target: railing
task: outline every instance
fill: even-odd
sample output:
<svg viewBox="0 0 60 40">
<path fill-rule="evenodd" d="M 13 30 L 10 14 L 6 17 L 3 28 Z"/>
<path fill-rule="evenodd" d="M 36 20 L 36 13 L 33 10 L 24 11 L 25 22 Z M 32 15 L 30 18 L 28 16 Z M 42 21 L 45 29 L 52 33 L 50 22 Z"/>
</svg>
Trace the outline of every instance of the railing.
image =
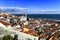
<svg viewBox="0 0 60 40">
<path fill-rule="evenodd" d="M 27 34 L 20 32 L 19 31 L 8 28 L 4 25 L 1 23 L 0 24 L 0 28 L 4 28 L 3 29 L 8 31 L 11 32 L 16 33 L 18 36 L 18 40 L 38 40 L 38 37 L 37 37 Z"/>
</svg>

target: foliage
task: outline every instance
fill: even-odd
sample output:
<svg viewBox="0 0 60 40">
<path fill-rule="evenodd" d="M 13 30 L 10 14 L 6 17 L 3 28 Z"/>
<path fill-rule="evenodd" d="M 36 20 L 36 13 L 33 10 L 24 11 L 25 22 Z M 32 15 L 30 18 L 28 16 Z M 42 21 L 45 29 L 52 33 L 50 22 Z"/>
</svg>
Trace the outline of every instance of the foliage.
<svg viewBox="0 0 60 40">
<path fill-rule="evenodd" d="M 3 37 L 3 40 L 13 40 L 13 38 L 9 35 L 7 35 Z"/>
<path fill-rule="evenodd" d="M 1 40 L 3 40 L 1 36 L 0 39 Z"/>
</svg>

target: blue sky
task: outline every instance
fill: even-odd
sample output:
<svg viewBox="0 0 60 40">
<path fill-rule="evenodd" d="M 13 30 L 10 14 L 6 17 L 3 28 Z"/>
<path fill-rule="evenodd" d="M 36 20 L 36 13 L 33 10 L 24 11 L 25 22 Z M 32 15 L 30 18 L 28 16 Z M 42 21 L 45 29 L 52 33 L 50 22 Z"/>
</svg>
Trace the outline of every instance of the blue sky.
<svg viewBox="0 0 60 40">
<path fill-rule="evenodd" d="M 33 10 L 54 10 L 58 11 L 56 10 L 60 11 L 60 0 L 0 0 L 0 6 L 11 7 L 18 7 L 27 8 Z"/>
</svg>

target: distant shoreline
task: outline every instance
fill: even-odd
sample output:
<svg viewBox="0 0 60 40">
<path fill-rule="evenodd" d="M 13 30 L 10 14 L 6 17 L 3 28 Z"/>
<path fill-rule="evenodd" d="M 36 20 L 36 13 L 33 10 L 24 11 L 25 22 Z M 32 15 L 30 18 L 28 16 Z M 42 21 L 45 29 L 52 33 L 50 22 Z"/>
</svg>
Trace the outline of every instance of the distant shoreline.
<svg viewBox="0 0 60 40">
<path fill-rule="evenodd" d="M 59 20 L 60 20 L 60 14 L 26 14 L 29 19 L 30 18 L 40 18 L 44 19 L 44 18 L 48 19 Z M 12 14 L 18 16 L 25 15 L 25 14 Z"/>
</svg>

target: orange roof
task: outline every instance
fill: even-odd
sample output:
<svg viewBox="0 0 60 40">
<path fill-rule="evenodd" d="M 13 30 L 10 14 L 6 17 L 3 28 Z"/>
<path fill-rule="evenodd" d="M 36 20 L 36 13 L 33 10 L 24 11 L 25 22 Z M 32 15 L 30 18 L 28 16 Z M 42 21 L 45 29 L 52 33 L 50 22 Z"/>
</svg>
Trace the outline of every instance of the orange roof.
<svg viewBox="0 0 60 40">
<path fill-rule="evenodd" d="M 10 25 L 11 24 L 2 20 L 0 20 L 0 22 L 6 26 Z"/>
</svg>

